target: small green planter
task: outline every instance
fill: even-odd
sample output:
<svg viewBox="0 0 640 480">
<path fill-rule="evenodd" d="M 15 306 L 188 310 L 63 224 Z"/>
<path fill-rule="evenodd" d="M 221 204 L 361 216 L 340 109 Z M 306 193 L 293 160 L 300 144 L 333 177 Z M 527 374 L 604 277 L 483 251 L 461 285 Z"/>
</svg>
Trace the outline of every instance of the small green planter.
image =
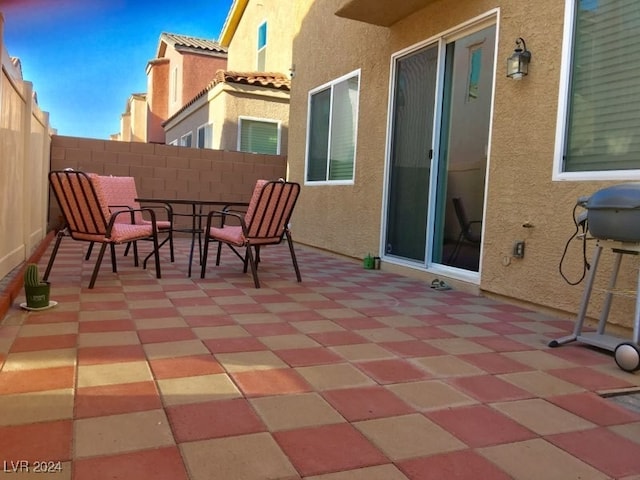
<svg viewBox="0 0 640 480">
<path fill-rule="evenodd" d="M 39 276 L 38 267 L 36 264 L 28 264 L 24 273 L 24 284 L 26 300 L 26 306 L 29 308 L 45 308 L 49 306 L 50 302 L 50 283 L 41 281 Z"/>
<path fill-rule="evenodd" d="M 46 283 L 40 283 L 39 285 L 33 286 L 25 285 L 25 291 L 27 307 L 32 308 L 41 308 L 48 307 L 50 302 L 50 285 L 47 281 Z"/>
</svg>

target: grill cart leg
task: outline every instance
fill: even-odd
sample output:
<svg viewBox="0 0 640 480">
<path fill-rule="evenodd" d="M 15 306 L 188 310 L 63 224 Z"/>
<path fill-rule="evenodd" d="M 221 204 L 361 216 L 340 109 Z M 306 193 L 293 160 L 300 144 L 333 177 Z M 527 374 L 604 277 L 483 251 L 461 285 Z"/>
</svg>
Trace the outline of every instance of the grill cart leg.
<svg viewBox="0 0 640 480">
<path fill-rule="evenodd" d="M 581 303 L 574 329 L 572 334 L 549 342 L 548 346 L 554 348 L 567 343 L 577 340 L 577 337 L 581 334 L 592 290 L 599 261 L 603 247 L 599 243 L 595 249 L 590 269 L 584 291 L 582 296 Z"/>
</svg>

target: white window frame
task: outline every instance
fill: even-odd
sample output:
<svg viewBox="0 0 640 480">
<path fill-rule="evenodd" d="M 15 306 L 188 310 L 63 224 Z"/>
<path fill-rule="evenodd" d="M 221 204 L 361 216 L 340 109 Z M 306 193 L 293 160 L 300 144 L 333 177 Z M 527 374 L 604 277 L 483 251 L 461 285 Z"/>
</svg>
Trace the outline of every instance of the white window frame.
<svg viewBox="0 0 640 480">
<path fill-rule="evenodd" d="M 256 64 L 256 69 L 259 71 L 266 71 L 266 56 L 268 43 L 268 39 L 269 33 L 268 24 L 267 20 L 263 20 L 259 25 L 257 29 L 257 41 Z M 264 27 L 265 31 L 265 42 L 263 46 L 260 46 L 259 42 L 260 40 L 260 30 Z M 261 53 L 264 57 L 264 65 L 260 67 L 260 59 Z"/>
<path fill-rule="evenodd" d="M 313 89 L 309 91 L 307 103 L 307 126 L 305 146 L 305 156 L 304 185 L 316 186 L 317 185 L 354 185 L 356 172 L 357 146 L 359 118 L 361 83 L 361 69 L 357 69 L 353 71 Z M 328 179 L 316 181 L 307 181 L 309 156 L 309 146 L 311 131 L 311 100 L 313 95 L 328 88 L 333 89 L 334 86 L 353 77 L 358 77 L 358 85 L 357 102 L 354 123 L 354 128 L 355 132 L 354 139 L 353 172 L 353 176 L 351 180 L 330 180 Z M 329 117 L 331 122 L 331 111 L 333 107 L 333 96 L 332 94 Z M 330 148 L 331 137 L 329 132 L 329 152 Z M 331 132 L 331 124 L 328 131 Z M 329 163 L 326 167 L 329 168 Z"/>
<path fill-rule="evenodd" d="M 193 132 L 187 132 L 180 137 L 180 146 L 186 147 L 189 148 L 193 148 Z M 190 145 L 186 145 L 186 139 L 189 138 L 190 140 Z"/>
<path fill-rule="evenodd" d="M 178 146 L 178 139 L 175 139 L 171 141 L 167 144 L 173 146 Z"/>
<path fill-rule="evenodd" d="M 246 120 L 250 121 L 276 124 L 277 128 L 277 150 L 276 155 L 280 155 L 281 149 L 281 138 L 282 122 L 278 120 L 268 118 L 264 118 L 248 116 L 239 116 L 238 119 L 237 142 L 237 151 L 241 151 L 242 129 L 242 121 Z M 247 153 L 256 153 L 254 152 L 244 152 Z"/>
<path fill-rule="evenodd" d="M 565 13 L 560 76 L 560 87 L 559 91 L 553 169 L 552 180 L 557 181 L 632 180 L 640 180 L 640 169 L 576 172 L 563 172 L 563 159 L 567 137 L 567 124 L 569 120 L 570 98 L 571 93 L 572 55 L 575 35 L 575 20 L 577 12 L 577 0 L 565 0 Z"/>
<path fill-rule="evenodd" d="M 201 125 L 197 128 L 196 135 L 196 148 L 213 149 L 213 122 L 208 122 Z M 207 127 L 210 127 L 209 132 L 210 130 L 209 141 L 209 145 L 207 145 L 207 137 L 206 135 Z M 203 140 L 204 146 L 200 147 L 200 142 L 201 132 L 203 132 L 204 138 Z"/>
</svg>

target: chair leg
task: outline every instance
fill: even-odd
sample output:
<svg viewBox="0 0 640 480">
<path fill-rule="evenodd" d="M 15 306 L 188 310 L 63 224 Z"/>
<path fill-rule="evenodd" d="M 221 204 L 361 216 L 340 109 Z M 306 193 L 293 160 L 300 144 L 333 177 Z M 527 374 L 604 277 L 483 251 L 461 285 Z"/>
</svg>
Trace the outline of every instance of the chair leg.
<svg viewBox="0 0 640 480">
<path fill-rule="evenodd" d="M 200 278 L 203 279 L 205 278 L 207 260 L 208 256 L 208 251 L 210 240 L 209 242 L 209 237 L 208 233 L 205 237 L 204 245 L 201 260 L 201 271 Z"/>
<path fill-rule="evenodd" d="M 115 244 L 111 243 L 110 246 L 111 257 L 112 263 L 112 269 L 113 273 L 117 273 L 117 266 L 116 255 Z M 103 244 L 106 245 L 106 244 L 107 243 Z"/>
<path fill-rule="evenodd" d="M 222 246 L 222 242 L 220 241 L 218 241 L 218 246 L 216 260 L 216 266 L 219 266 L 220 264 L 221 254 Z"/>
<path fill-rule="evenodd" d="M 152 236 L 155 255 L 156 278 L 160 279 L 161 277 L 160 257 L 158 237 L 156 231 L 154 231 Z"/>
<path fill-rule="evenodd" d="M 286 232 L 285 232 L 293 264 L 298 282 L 302 281 L 300 272 L 297 260 L 295 253 L 291 236 L 290 232 L 287 229 Z"/>
<path fill-rule="evenodd" d="M 139 266 L 139 259 L 137 246 L 137 242 L 135 241 L 131 243 L 133 243 L 134 259 L 134 266 L 137 267 Z"/>
<path fill-rule="evenodd" d="M 107 243 L 102 243 L 98 256 L 92 275 L 89 286 L 89 289 L 93 289 L 104 255 L 107 247 Z M 115 257 L 114 250 L 112 250 L 112 262 L 115 267 Z M 113 247 L 113 244 L 110 245 Z"/>
<path fill-rule="evenodd" d="M 125 249 L 123 256 L 127 257 L 131 246 L 131 242 L 128 242 Z"/>
<path fill-rule="evenodd" d="M 43 277 L 43 281 L 47 281 L 60 245 L 62 239 L 64 235 L 63 231 L 59 231 L 57 235 L 56 242 L 55 242 L 53 250 Z"/>
<path fill-rule="evenodd" d="M 175 261 L 174 254 L 174 246 L 173 235 L 173 231 L 171 228 L 168 232 L 168 236 L 170 251 L 170 261 L 173 263 Z"/>
<path fill-rule="evenodd" d="M 251 245 L 247 245 L 246 258 L 251 267 L 255 288 L 260 288 L 260 284 L 258 279 L 257 266 L 254 259 L 252 251 Z M 244 272 L 246 273 L 247 269 L 246 268 L 246 262 L 245 264 L 245 268 Z"/>
<path fill-rule="evenodd" d="M 89 260 L 91 255 L 94 244 L 94 242 L 90 242 L 89 246 L 88 247 L 87 252 L 85 256 L 85 260 Z"/>
</svg>

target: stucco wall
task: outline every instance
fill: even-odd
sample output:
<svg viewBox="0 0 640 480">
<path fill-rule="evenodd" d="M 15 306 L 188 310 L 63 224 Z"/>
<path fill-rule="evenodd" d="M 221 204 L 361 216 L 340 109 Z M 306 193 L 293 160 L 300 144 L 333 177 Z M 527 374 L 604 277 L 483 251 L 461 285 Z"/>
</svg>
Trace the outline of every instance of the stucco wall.
<svg viewBox="0 0 640 480">
<path fill-rule="evenodd" d="M 197 128 L 210 120 L 213 124 L 213 148 L 225 150 L 238 150 L 238 136 L 239 116 L 272 120 L 281 122 L 281 154 L 286 154 L 288 143 L 288 132 L 289 92 L 251 85 L 223 83 L 217 85 L 182 112 L 179 118 L 166 124 L 166 143 L 170 143 L 191 130 L 195 143 Z"/>
<path fill-rule="evenodd" d="M 369 252 L 380 252 L 380 244 L 391 55 L 498 7 L 496 77 L 489 159 L 482 259 L 479 287 L 485 292 L 528 303 L 569 316 L 577 311 L 584 283 L 571 287 L 559 276 L 558 267 L 566 242 L 575 229 L 572 222 L 572 210 L 578 196 L 589 194 L 610 184 L 605 182 L 553 182 L 552 176 L 564 12 L 564 2 L 545 0 L 534 2 L 483 0 L 438 0 L 387 29 L 332 15 L 344 0 L 311 1 L 299 2 L 302 14 L 300 32 L 294 39 L 293 60 L 297 67 L 291 94 L 289 158 L 290 178 L 303 183 L 309 90 L 358 68 L 362 69 L 359 110 L 355 181 L 354 186 L 305 186 L 296 211 L 306 221 L 296 227 L 296 240 L 360 259 Z M 533 55 L 529 76 L 519 82 L 506 78 L 505 65 L 518 37 L 524 37 Z M 633 315 L 633 297 L 615 299 L 611 321 L 630 327 Z M 580 243 L 573 241 L 563 270 L 573 280 L 577 280 L 582 272 Z M 638 260 L 624 262 L 620 283 L 634 290 Z M 604 255 L 602 273 L 595 284 L 598 289 L 606 285 L 610 255 Z M 525 258 L 512 258 L 513 244 L 517 239 L 526 241 Z M 603 293 L 597 291 L 588 314 L 598 316 Z M 591 243 L 586 254 L 591 257 Z"/>
<path fill-rule="evenodd" d="M 292 63 L 291 54 L 291 48 L 293 37 L 296 32 L 294 28 L 298 1 L 266 0 L 250 0 L 245 10 L 228 50 L 228 69 L 232 71 L 255 71 L 257 67 L 257 45 L 258 27 L 263 21 L 267 20 L 267 47 L 265 71 L 287 73 Z"/>
</svg>

